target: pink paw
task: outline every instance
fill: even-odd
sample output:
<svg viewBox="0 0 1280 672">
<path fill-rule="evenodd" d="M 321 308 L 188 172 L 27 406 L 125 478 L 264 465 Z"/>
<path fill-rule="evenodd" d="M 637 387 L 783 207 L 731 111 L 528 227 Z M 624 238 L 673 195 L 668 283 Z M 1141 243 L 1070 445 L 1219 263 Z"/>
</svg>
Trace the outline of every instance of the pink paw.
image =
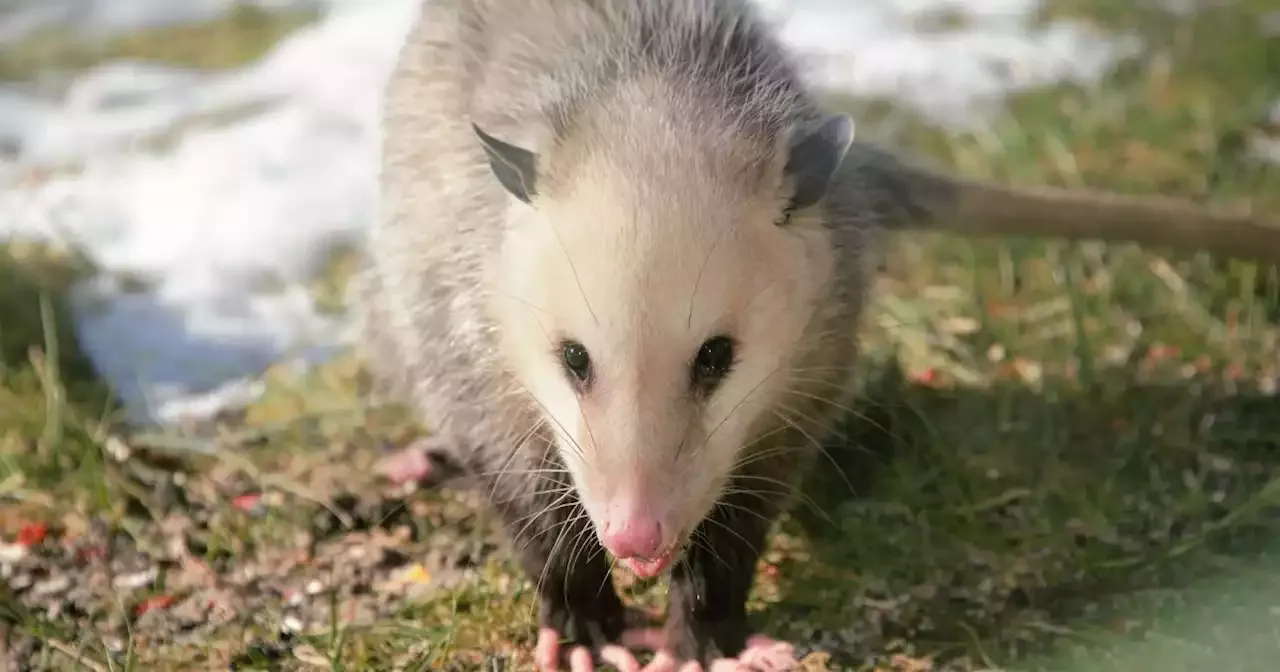
<svg viewBox="0 0 1280 672">
<path fill-rule="evenodd" d="M 622 672 L 783 672 L 794 669 L 798 665 L 792 645 L 764 635 L 755 635 L 748 639 L 747 647 L 737 658 L 714 660 L 707 669 L 695 661 L 681 661 L 664 649 L 665 641 L 660 628 L 632 629 L 622 636 L 623 645 L 607 645 L 598 652 L 601 660 Z M 536 652 L 536 660 L 540 672 L 559 672 L 561 657 L 559 638 L 553 630 L 544 629 L 540 631 Z M 567 656 L 569 663 L 568 672 L 594 672 L 596 668 L 590 651 L 584 647 L 575 647 Z M 641 665 L 632 649 L 655 651 L 655 655 L 647 665 Z"/>
<path fill-rule="evenodd" d="M 545 628 L 540 630 L 535 652 L 536 663 L 540 672 L 559 672 L 561 668 L 562 653 L 560 646 L 559 636 L 553 629 Z M 635 656 L 624 647 L 617 645 L 606 645 L 598 652 L 602 661 L 623 672 L 647 672 L 648 668 L 642 668 Z M 586 647 L 575 645 L 567 654 L 569 672 L 594 672 L 595 668 L 592 652 Z"/>
<path fill-rule="evenodd" d="M 746 648 L 737 659 L 743 664 L 747 665 L 750 670 L 762 672 L 780 672 L 793 669 L 798 665 L 795 655 L 795 648 L 790 643 L 776 640 L 767 636 L 757 634 L 748 639 Z"/>
<path fill-rule="evenodd" d="M 441 460 L 446 460 L 449 447 L 444 439 L 435 436 L 417 439 L 408 445 L 393 451 L 376 462 L 375 471 L 394 485 L 402 485 L 410 482 L 426 484 L 442 478 Z"/>
</svg>

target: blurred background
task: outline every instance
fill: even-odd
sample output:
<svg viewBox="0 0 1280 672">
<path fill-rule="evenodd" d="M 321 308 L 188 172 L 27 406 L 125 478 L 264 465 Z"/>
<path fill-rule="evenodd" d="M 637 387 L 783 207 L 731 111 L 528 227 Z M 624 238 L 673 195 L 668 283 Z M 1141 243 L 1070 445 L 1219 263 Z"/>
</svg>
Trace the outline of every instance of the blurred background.
<svg viewBox="0 0 1280 672">
<path fill-rule="evenodd" d="M 416 0 L 0 0 L 0 497 L 12 505 L 0 517 L 12 615 L 0 615 L 9 663 L 56 665 L 87 652 L 156 669 L 196 669 L 259 650 L 383 670 L 444 654 L 476 664 L 494 650 L 518 663 L 529 604 L 497 587 L 516 581 L 502 556 L 476 550 L 470 514 L 435 501 L 431 536 L 404 515 L 403 495 L 355 485 L 383 451 L 425 430 L 368 406 L 344 308 L 344 284 L 376 204 L 377 115 L 380 90 L 419 6 Z M 822 526 L 800 514 L 784 526 L 758 605 L 770 624 L 814 649 L 813 665 L 977 670 L 1031 659 L 1087 669 L 1200 669 L 1230 651 L 1278 652 L 1280 596 L 1266 575 L 1233 593 L 1221 586 L 1258 566 L 1276 519 L 1280 305 L 1280 278 L 1266 265 L 1079 241 L 969 241 L 922 233 L 890 242 L 867 329 L 867 423 L 857 441 L 896 451 L 866 500 L 835 496 L 818 507 L 839 514 Z M 1153 193 L 1280 213 L 1280 6 L 1272 0 L 757 0 L 833 104 L 855 112 L 859 132 L 978 179 Z M 277 572 L 276 583 L 216 595 L 196 577 L 166 588 L 155 567 L 199 556 L 215 574 L 235 572 L 308 535 L 307 554 L 399 525 L 416 530 L 399 563 L 358 571 L 336 563 L 351 618 L 287 597 L 317 581 L 301 569 Z M 139 576 L 124 613 L 100 591 L 75 595 L 84 563 L 37 550 L 49 534 L 94 546 L 129 529 L 123 563 Z M 1223 644 L 1194 639 L 1227 612 L 1207 611 L 1204 594 L 1232 594 L 1245 615 Z M 431 575 L 411 612 L 384 596 L 406 594 L 405 566 Z M 143 650 L 126 631 L 159 603 L 142 632 L 189 637 Z M 212 635 L 232 626 L 261 630 L 254 646 Z M 440 616 L 462 591 L 470 598 L 467 615 Z M 337 622 L 359 629 L 358 645 L 337 637 Z M 298 632 L 327 632 L 279 643 L 284 622 Z M 172 516 L 191 521 L 200 532 L 173 533 Z M 417 629 L 414 638 L 378 630 L 389 623 Z M 382 589 L 351 590 L 366 578 Z"/>
</svg>

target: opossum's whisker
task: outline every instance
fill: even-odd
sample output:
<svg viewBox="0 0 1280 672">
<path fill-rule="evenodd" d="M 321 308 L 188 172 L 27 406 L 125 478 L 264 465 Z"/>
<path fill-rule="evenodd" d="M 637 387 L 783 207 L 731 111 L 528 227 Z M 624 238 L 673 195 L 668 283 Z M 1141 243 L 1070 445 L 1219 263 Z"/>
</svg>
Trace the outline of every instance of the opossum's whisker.
<svg viewBox="0 0 1280 672">
<path fill-rule="evenodd" d="M 864 446 L 853 442 L 848 429 L 836 426 L 823 433 L 825 441 L 824 450 L 851 450 L 873 456 L 875 453 Z M 870 423 L 892 438 L 902 440 L 902 435 L 874 422 Z M 851 417 L 861 418 L 870 422 L 870 419 L 855 414 Z"/>
<path fill-rule="evenodd" d="M 793 387 L 785 392 L 789 394 L 796 394 L 812 400 L 821 402 L 847 412 L 850 417 L 865 421 L 880 430 L 896 438 L 902 438 L 901 436 L 893 433 L 890 429 L 875 421 L 864 410 L 846 407 L 828 399 L 808 393 Z M 841 384 L 836 382 L 799 378 L 792 376 L 790 381 L 804 383 L 808 385 L 825 385 L 837 391 L 841 389 Z"/>
<path fill-rule="evenodd" d="M 771 518 L 766 515 L 739 504 L 734 503 L 725 499 L 721 499 L 717 504 L 727 510 L 745 513 L 760 519 L 763 523 L 772 524 Z M 721 491 L 726 496 L 732 496 L 751 495 L 764 499 L 765 495 L 758 493 L 753 493 L 747 489 L 735 488 L 730 486 Z"/>
<path fill-rule="evenodd" d="M 569 502 L 561 505 L 544 507 L 535 514 L 523 516 L 515 521 L 528 520 L 526 524 L 517 531 L 513 538 L 523 539 L 523 543 L 517 546 L 522 553 L 534 541 L 538 540 L 540 536 L 560 528 L 569 523 L 569 516 L 548 526 L 546 529 L 537 531 L 525 538 L 524 533 L 532 523 L 538 521 L 539 517 L 546 512 L 559 510 L 565 508 L 571 508 L 577 502 Z"/>
<path fill-rule="evenodd" d="M 495 292 L 513 300 L 523 305 L 533 311 L 546 316 L 546 311 L 541 308 L 503 288 L 504 289 L 496 289 Z M 545 325 L 542 325 L 545 333 Z"/>
<path fill-rule="evenodd" d="M 731 527 L 720 521 L 716 520 L 714 515 L 709 515 L 704 521 L 714 524 L 729 532 L 740 540 L 748 548 L 754 553 L 759 554 L 761 550 L 749 542 L 738 532 Z M 717 507 L 723 506 L 722 501 L 717 501 Z"/>
<path fill-rule="evenodd" d="M 696 546 L 723 567 L 725 571 L 732 571 L 733 567 L 721 555 L 716 549 L 712 540 L 705 531 L 700 531 Z"/>
<path fill-rule="evenodd" d="M 579 457 L 585 460 L 585 454 L 575 439 L 567 430 L 559 420 L 546 408 L 544 404 L 539 400 L 521 384 L 517 382 L 527 395 L 530 400 L 543 410 L 543 418 L 548 418 L 558 426 L 560 430 L 559 435 L 567 440 Z"/>
<path fill-rule="evenodd" d="M 585 525 L 575 526 L 568 557 L 567 567 L 571 568 L 579 566 L 578 557 L 582 553 L 584 546 L 584 541 L 589 541 L 586 536 L 589 530 L 589 526 Z M 564 573 L 562 588 L 566 594 L 571 594 L 569 580 L 573 573 L 571 570 Z"/>
<path fill-rule="evenodd" d="M 555 487 L 546 488 L 540 491 L 550 495 L 567 492 L 572 492 L 572 487 L 564 485 L 560 481 L 547 477 L 536 477 L 535 487 L 544 483 L 550 483 Z M 515 501 L 517 501 L 529 495 L 526 491 L 503 498 L 495 497 L 488 500 L 491 504 L 497 505 L 506 504 Z"/>
<path fill-rule="evenodd" d="M 586 516 L 585 512 L 580 513 L 565 520 L 558 528 L 556 539 L 547 555 L 548 560 L 544 565 L 537 585 L 539 594 L 541 594 L 542 585 L 545 581 L 547 573 L 555 563 L 551 560 L 559 556 L 558 552 L 562 544 L 567 538 L 566 533 L 570 531 L 570 527 Z"/>
<path fill-rule="evenodd" d="M 694 414 L 689 414 L 686 419 L 685 425 L 683 430 L 681 433 L 680 443 L 679 443 L 672 459 L 673 462 L 679 459 L 688 440 L 689 430 L 694 420 L 695 416 Z"/>
<path fill-rule="evenodd" d="M 593 447 L 594 450 L 600 445 L 595 438 L 588 418 L 581 408 L 581 403 L 579 399 L 578 404 L 582 422 Z M 578 453 L 584 461 L 587 461 L 584 451 L 579 447 Z"/>
<path fill-rule="evenodd" d="M 740 452 L 740 457 L 752 452 L 751 449 L 755 446 L 779 434 L 784 433 L 790 429 L 784 424 L 777 424 L 767 431 L 761 433 L 746 441 L 743 446 Z"/>
<path fill-rule="evenodd" d="M 580 523 L 587 515 L 580 508 L 578 513 L 568 517 L 549 528 L 557 530 L 557 535 L 551 549 L 545 556 L 545 560 L 536 585 L 536 591 L 538 595 L 542 595 L 542 587 L 548 577 L 548 573 L 554 568 L 567 566 L 558 564 L 557 558 L 561 557 L 560 549 L 567 540 L 576 547 L 577 540 L 581 536 L 580 532 L 570 535 L 574 529 L 582 530 Z M 572 572 L 564 571 L 562 590 L 567 591 L 568 585 L 567 581 Z M 572 561 L 567 565 L 572 568 Z"/>
<path fill-rule="evenodd" d="M 801 397 L 814 402 L 824 404 L 850 416 L 855 416 L 859 415 L 859 411 L 834 400 L 810 393 L 801 389 L 794 387 L 785 391 L 787 394 Z"/>
<path fill-rule="evenodd" d="M 555 478 L 546 476 L 537 476 L 534 485 L 538 492 L 544 493 L 548 495 L 554 495 L 560 493 L 573 491 L 573 486 Z M 505 498 L 496 496 L 489 499 L 489 502 L 495 504 L 504 504 L 528 496 L 528 492 L 523 492 Z"/>
<path fill-rule="evenodd" d="M 772 481 L 773 485 L 787 485 L 787 490 L 781 493 L 777 492 L 765 493 L 745 487 L 741 488 L 733 486 L 728 486 L 724 489 L 725 495 L 734 495 L 758 499 L 766 503 L 771 503 L 771 494 L 788 494 L 794 497 L 808 508 L 828 522 L 834 523 L 827 512 L 812 499 L 796 486 L 787 484 L 780 481 Z M 752 512 L 766 520 L 767 516 Z"/>
<path fill-rule="evenodd" d="M 732 470 L 735 474 L 734 479 L 742 479 L 763 480 L 783 485 L 787 488 L 787 492 L 805 499 L 811 504 L 816 511 L 822 511 L 820 507 L 801 491 L 797 485 L 789 484 L 765 476 L 747 473 L 744 468 L 756 462 L 762 461 L 771 457 L 804 451 L 807 447 L 800 445 L 790 445 L 784 444 L 771 447 L 765 450 L 752 452 L 746 454 L 736 461 Z M 753 493 L 758 497 L 765 499 L 765 493 Z"/>
<path fill-rule="evenodd" d="M 572 505 L 572 502 L 562 502 L 561 500 L 574 492 L 572 487 L 566 486 L 540 491 L 547 496 L 556 496 L 558 498 L 538 513 L 554 511 Z M 520 493 L 504 499 L 495 499 L 491 503 L 495 505 L 501 505 L 523 500 L 528 496 L 528 493 Z M 526 514 L 512 521 L 513 524 L 535 516 L 538 514 Z"/>
<path fill-rule="evenodd" d="M 571 568 L 577 566 L 587 566 L 594 559 L 599 548 L 599 544 L 594 544 L 594 536 L 591 523 L 585 514 L 579 518 L 584 523 L 577 526 L 573 550 L 570 554 L 570 559 L 567 566 Z M 565 574 L 565 588 L 567 593 L 569 589 L 568 579 L 572 572 L 568 570 Z M 580 559 L 584 551 L 589 553 L 585 559 Z"/>
<path fill-rule="evenodd" d="M 565 256 L 567 262 L 574 277 L 578 289 L 586 307 L 593 320 L 598 324 L 599 320 L 591 306 L 586 294 L 579 275 L 567 248 L 565 245 L 557 227 L 552 223 L 549 224 Z"/>
<path fill-rule="evenodd" d="M 778 408 L 773 411 L 774 415 L 795 429 L 807 439 L 815 450 L 829 461 L 834 469 L 839 473 L 851 492 L 855 489 L 844 474 L 837 461 L 830 454 L 823 443 L 804 430 L 799 423 L 795 422 L 787 413 L 796 414 L 802 419 L 814 421 L 795 409 L 791 408 L 784 404 L 780 404 Z"/>
<path fill-rule="evenodd" d="M 749 465 L 778 455 L 784 455 L 803 451 L 806 447 L 799 445 L 777 445 L 758 451 L 754 451 L 744 455 L 734 464 L 734 470 L 736 471 Z M 783 430 L 788 429 L 784 426 Z"/>
<path fill-rule="evenodd" d="M 533 424 L 520 440 L 512 442 L 512 447 L 503 461 L 499 464 L 499 474 L 495 477 L 489 498 L 493 499 L 497 491 L 498 487 L 510 464 L 517 454 L 524 450 L 527 443 L 527 438 L 533 435 L 537 430 L 537 425 Z"/>
<path fill-rule="evenodd" d="M 727 561 L 722 558 L 716 550 L 705 530 L 697 528 L 694 533 L 690 535 L 690 541 L 693 546 L 699 548 L 712 558 L 723 566 L 726 571 L 732 571 L 732 568 Z"/>
<path fill-rule="evenodd" d="M 731 229 L 724 227 L 709 248 L 702 264 L 700 267 L 693 286 L 688 303 L 687 328 L 692 327 L 692 320 L 696 298 L 703 274 L 710 261 L 715 250 L 721 240 Z"/>
<path fill-rule="evenodd" d="M 610 557 L 607 564 L 607 570 L 603 575 L 600 583 L 597 588 L 597 597 L 603 594 L 604 590 L 610 586 L 610 580 L 616 568 L 617 563 L 617 559 Z M 599 555 L 606 552 L 601 544 L 595 544 L 595 547 L 590 556 L 587 557 L 586 563 L 590 563 Z"/>
<path fill-rule="evenodd" d="M 770 378 L 782 369 L 776 368 L 763 378 L 754 386 L 736 403 L 719 423 L 704 437 L 703 441 L 697 450 L 701 450 L 710 440 L 714 435 L 755 392 L 759 390 Z"/>
<path fill-rule="evenodd" d="M 732 482 L 726 485 L 726 492 L 732 491 L 737 493 L 748 494 L 761 499 L 766 499 L 772 494 L 785 494 L 812 501 L 799 485 L 789 480 L 784 480 L 768 476 L 756 474 L 739 474 L 734 476 L 734 480 L 744 480 L 757 481 L 779 486 L 782 490 L 771 492 L 761 492 L 757 489 L 741 487 Z"/>
<path fill-rule="evenodd" d="M 512 525 L 518 524 L 524 520 L 524 524 L 517 532 L 517 536 L 524 534 L 528 527 L 538 521 L 544 515 L 568 508 L 572 508 L 577 502 L 571 500 L 573 494 L 573 490 L 564 490 L 556 500 L 534 512 L 520 517 L 512 521 Z M 508 501 L 515 501 L 515 497 Z"/>
<path fill-rule="evenodd" d="M 536 511 L 517 518 L 511 525 L 518 525 L 522 520 L 526 523 L 517 531 L 517 535 L 524 535 L 529 526 L 539 521 L 541 517 L 553 512 L 560 511 L 565 508 L 574 508 L 577 503 L 573 496 L 573 489 L 566 489 L 561 492 L 558 497 Z M 548 495 L 557 493 L 547 493 Z"/>
<path fill-rule="evenodd" d="M 569 473 L 566 469 L 557 467 L 558 468 L 545 468 L 515 469 L 503 471 L 494 470 L 490 471 L 481 471 L 469 472 L 471 475 L 479 477 L 494 476 L 499 474 L 520 475 L 528 475 L 532 476 L 539 475 L 555 474 L 564 475 Z M 549 477 L 543 476 L 549 480 Z"/>
<path fill-rule="evenodd" d="M 811 417 L 804 414 L 798 410 L 782 404 L 777 408 L 772 411 L 773 415 L 800 434 L 812 445 L 819 450 L 822 450 L 822 442 L 817 439 L 798 422 L 796 422 L 796 418 L 791 417 L 788 413 L 793 414 L 801 420 L 811 423 L 816 427 L 821 427 L 823 423 L 817 421 Z"/>
</svg>

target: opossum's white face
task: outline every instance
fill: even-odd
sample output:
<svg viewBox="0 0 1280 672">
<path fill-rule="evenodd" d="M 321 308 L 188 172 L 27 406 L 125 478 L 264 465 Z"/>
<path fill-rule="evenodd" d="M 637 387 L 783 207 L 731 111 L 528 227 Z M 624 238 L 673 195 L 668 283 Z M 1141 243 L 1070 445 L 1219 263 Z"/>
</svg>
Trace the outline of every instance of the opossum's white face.
<svg viewBox="0 0 1280 672">
<path fill-rule="evenodd" d="M 495 297 L 503 350 L 512 371 L 542 409 L 563 462 L 603 545 L 643 577 L 663 571 L 718 500 L 732 472 L 750 455 L 750 441 L 784 400 L 788 366 L 802 345 L 816 307 L 828 287 L 833 260 L 826 232 L 812 215 L 787 221 L 787 193 L 724 180 L 702 181 L 695 175 L 637 176 L 604 156 L 580 167 L 548 197 L 532 199 L 533 208 L 512 202 L 512 227 L 503 249 Z"/>
</svg>

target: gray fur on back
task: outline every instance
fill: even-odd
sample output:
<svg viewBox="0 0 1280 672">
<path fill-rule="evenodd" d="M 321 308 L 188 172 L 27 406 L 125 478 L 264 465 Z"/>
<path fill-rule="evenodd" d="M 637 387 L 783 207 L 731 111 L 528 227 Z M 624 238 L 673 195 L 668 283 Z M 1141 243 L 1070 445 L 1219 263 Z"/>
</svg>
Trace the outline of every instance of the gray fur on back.
<svg viewBox="0 0 1280 672">
<path fill-rule="evenodd" d="M 656 74 L 682 94 L 660 102 L 680 110 L 677 116 L 712 136 L 745 138 L 767 161 L 775 138 L 820 119 L 819 111 L 783 51 L 745 2 L 734 0 L 428 0 L 420 23 L 413 28 L 385 95 L 380 213 L 369 239 L 367 264 L 356 290 L 372 372 L 390 392 L 412 404 L 430 430 L 462 443 L 459 456 L 475 469 L 501 470 L 514 441 L 538 421 L 531 401 L 521 393 L 496 356 L 494 326 L 486 315 L 487 272 L 504 235 L 504 211 L 510 198 L 494 180 L 470 123 L 506 140 L 543 153 L 572 136 L 584 110 L 605 110 L 603 119 L 625 123 L 626 82 Z M 848 376 L 857 352 L 853 342 L 866 284 L 864 248 L 877 221 L 906 214 L 906 185 L 866 169 L 891 160 L 855 146 L 838 180 L 847 187 L 832 194 L 824 205 L 836 245 L 843 249 L 837 281 L 813 325 L 807 351 L 795 360 L 812 370 L 838 371 L 810 391 L 828 401 L 794 405 L 824 427 L 849 400 Z M 520 461 L 527 465 L 546 457 L 547 444 L 543 440 Z M 516 478 L 511 486 L 528 487 L 537 479 Z"/>
</svg>

